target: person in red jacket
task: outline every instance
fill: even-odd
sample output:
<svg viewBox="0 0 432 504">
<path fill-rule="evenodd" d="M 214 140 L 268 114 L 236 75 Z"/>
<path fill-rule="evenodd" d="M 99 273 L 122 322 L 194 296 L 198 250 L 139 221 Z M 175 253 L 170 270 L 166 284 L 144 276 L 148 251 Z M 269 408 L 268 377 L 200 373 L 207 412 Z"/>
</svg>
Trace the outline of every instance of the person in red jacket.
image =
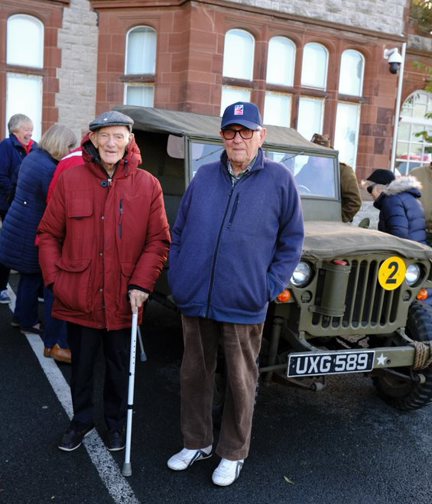
<svg viewBox="0 0 432 504">
<path fill-rule="evenodd" d="M 72 451 L 80 446 L 83 439 L 94 427 L 93 404 L 93 381 L 95 364 L 98 348 L 102 344 L 105 363 L 104 402 L 104 417 L 108 430 L 105 443 L 110 451 L 122 450 L 125 445 L 124 429 L 126 420 L 131 317 L 132 313 L 138 311 L 141 322 L 143 305 L 152 291 L 166 260 L 170 241 L 169 228 L 160 184 L 154 176 L 138 168 L 141 158 L 132 133 L 133 119 L 119 112 L 109 111 L 98 116 L 89 125 L 90 132 L 81 140 L 83 164 L 61 174 L 39 227 L 39 257 L 45 285 L 52 288 L 54 293 L 53 316 L 67 322 L 68 340 L 72 356 L 71 390 L 74 415 L 58 446 L 62 451 Z"/>
</svg>

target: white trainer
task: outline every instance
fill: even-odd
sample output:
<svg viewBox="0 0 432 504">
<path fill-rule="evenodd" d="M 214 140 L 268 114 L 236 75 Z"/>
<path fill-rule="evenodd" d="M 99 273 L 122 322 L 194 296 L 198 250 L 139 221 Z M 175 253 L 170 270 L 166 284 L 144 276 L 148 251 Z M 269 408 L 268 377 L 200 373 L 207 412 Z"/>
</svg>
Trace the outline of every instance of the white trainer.
<svg viewBox="0 0 432 504">
<path fill-rule="evenodd" d="M 214 471 L 212 476 L 212 480 L 215 485 L 222 486 L 226 486 L 230 485 L 237 480 L 239 476 L 244 463 L 244 459 L 235 461 L 233 461 L 222 458 L 218 466 Z"/>
<path fill-rule="evenodd" d="M 171 457 L 167 462 L 169 468 L 175 471 L 180 471 L 188 469 L 194 462 L 206 459 L 211 457 L 212 444 L 207 447 L 202 449 L 196 450 L 183 448 L 182 450 Z"/>
</svg>

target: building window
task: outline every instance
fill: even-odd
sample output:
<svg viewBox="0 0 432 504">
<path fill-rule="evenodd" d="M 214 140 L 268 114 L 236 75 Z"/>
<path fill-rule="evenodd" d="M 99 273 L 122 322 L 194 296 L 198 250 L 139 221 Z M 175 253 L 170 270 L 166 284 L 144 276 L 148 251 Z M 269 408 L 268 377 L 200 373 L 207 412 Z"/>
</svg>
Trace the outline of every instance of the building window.
<svg viewBox="0 0 432 504">
<path fill-rule="evenodd" d="M 266 92 L 265 98 L 264 115 L 263 120 L 265 124 L 277 125 L 278 126 L 290 127 L 291 121 L 291 116 L 292 98 L 290 94 L 271 92 Z"/>
<path fill-rule="evenodd" d="M 146 26 L 141 26 L 134 28 L 127 33 L 126 40 L 125 79 L 125 91 L 124 102 L 127 104 L 145 106 L 154 106 L 154 100 L 156 65 L 157 43 L 157 35 L 155 30 Z"/>
<path fill-rule="evenodd" d="M 320 98 L 300 97 L 299 102 L 298 120 L 297 129 L 299 133 L 309 140 L 311 139 L 314 133 L 322 133 L 324 117 L 324 99 Z"/>
<path fill-rule="evenodd" d="M 31 16 L 18 14 L 10 17 L 7 24 L 7 65 L 23 66 L 31 68 L 43 69 L 44 43 L 44 26 L 39 20 Z"/>
<path fill-rule="evenodd" d="M 355 103 L 339 102 L 337 106 L 335 140 L 335 147 L 339 152 L 339 160 L 351 166 L 355 169 L 356 163 L 358 143 L 360 116 L 360 105 Z"/>
<path fill-rule="evenodd" d="M 240 101 L 249 102 L 251 99 L 251 93 L 250 89 L 230 86 L 224 86 L 222 90 L 221 111 L 221 115 L 222 115 L 226 107 L 231 104 Z"/>
<path fill-rule="evenodd" d="M 356 96 L 362 96 L 364 71 L 364 58 L 362 54 L 354 50 L 347 50 L 343 52 L 341 59 L 339 85 L 339 93 L 342 94 Z"/>
<path fill-rule="evenodd" d="M 357 99 L 362 96 L 363 90 L 363 82 L 365 62 L 363 55 L 358 51 L 349 49 L 343 52 L 341 58 L 339 84 L 339 94 L 352 96 L 355 102 L 351 103 L 345 101 L 338 103 L 337 107 L 335 141 L 335 147 L 339 152 L 339 159 L 343 162 L 347 163 L 355 169 L 357 154 L 360 119 L 361 107 Z"/>
<path fill-rule="evenodd" d="M 398 136 L 396 158 L 396 167 L 402 175 L 407 175 L 412 168 L 428 163 L 432 162 L 432 144 L 427 142 L 420 133 L 425 131 L 428 137 L 432 137 L 432 117 L 426 117 L 432 113 L 432 93 L 420 90 L 411 94 L 402 106 L 400 115 L 401 119 L 398 128 Z"/>
<path fill-rule="evenodd" d="M 7 25 L 7 34 L 6 61 L 7 65 L 6 84 L 6 125 L 11 115 L 18 113 L 24 113 L 32 119 L 34 126 L 33 137 L 37 140 L 41 138 L 42 117 L 42 103 L 43 89 L 42 72 L 44 65 L 44 24 L 36 18 L 28 15 L 17 14 L 8 18 Z"/>
<path fill-rule="evenodd" d="M 126 91 L 125 104 L 149 107 L 151 107 L 154 105 L 154 85 L 127 84 L 126 87 Z"/>
<path fill-rule="evenodd" d="M 268 49 L 266 79 L 267 85 L 277 85 L 279 90 L 282 87 L 292 87 L 294 83 L 294 74 L 295 66 L 296 46 L 290 39 L 281 36 L 277 36 L 270 39 Z M 277 92 L 273 91 L 267 91 L 265 95 L 264 114 L 263 120 L 267 124 L 290 127 L 291 122 L 292 94 L 278 90 Z"/>
<path fill-rule="evenodd" d="M 328 51 L 323 45 L 316 43 L 309 43 L 304 46 L 303 53 L 301 80 L 301 85 L 307 87 L 325 90 L 327 83 L 328 59 Z"/>
<path fill-rule="evenodd" d="M 255 42 L 254 37 L 247 31 L 239 29 L 228 30 L 225 36 L 223 67 L 223 76 L 226 77 L 252 81 L 253 77 L 254 56 Z"/>
<path fill-rule="evenodd" d="M 245 81 L 252 83 L 254 62 L 255 39 L 249 32 L 239 29 L 233 29 L 226 32 L 225 39 L 223 65 L 223 78 L 230 81 L 222 86 L 221 107 L 222 113 L 226 106 L 237 101 L 250 101 L 251 93 L 251 89 L 245 86 Z M 241 81 L 237 84 L 234 80 Z"/>
<path fill-rule="evenodd" d="M 294 80 L 295 59 L 296 53 L 296 46 L 289 38 L 278 36 L 270 39 L 268 47 L 266 82 L 269 84 L 273 84 L 285 86 L 293 86 Z"/>
</svg>

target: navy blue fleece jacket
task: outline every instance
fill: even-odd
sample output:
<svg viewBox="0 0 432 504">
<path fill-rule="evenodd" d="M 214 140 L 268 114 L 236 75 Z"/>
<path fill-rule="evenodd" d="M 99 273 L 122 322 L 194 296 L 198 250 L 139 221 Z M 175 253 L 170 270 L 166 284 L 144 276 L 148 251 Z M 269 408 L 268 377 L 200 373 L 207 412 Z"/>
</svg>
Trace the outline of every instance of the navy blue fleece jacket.
<svg viewBox="0 0 432 504">
<path fill-rule="evenodd" d="M 249 324 L 261 323 L 265 320 L 268 303 L 275 298 L 286 286 L 301 256 L 304 234 L 301 204 L 292 175 L 285 167 L 266 158 L 261 148 L 252 167 L 233 187 L 227 168 L 226 154 L 222 154 L 221 161 L 200 167 L 183 197 L 172 233 L 173 237 L 170 253 L 168 276 L 173 297 L 182 313 L 187 316 L 211 318 L 216 321 Z"/>
</svg>

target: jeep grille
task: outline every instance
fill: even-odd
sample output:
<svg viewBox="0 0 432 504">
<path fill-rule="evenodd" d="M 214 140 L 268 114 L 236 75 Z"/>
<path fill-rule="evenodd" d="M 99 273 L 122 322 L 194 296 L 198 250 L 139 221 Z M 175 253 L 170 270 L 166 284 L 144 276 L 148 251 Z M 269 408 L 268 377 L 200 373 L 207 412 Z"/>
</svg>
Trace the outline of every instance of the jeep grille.
<svg viewBox="0 0 432 504">
<path fill-rule="evenodd" d="M 382 327 L 391 328 L 397 319 L 401 293 L 401 288 L 391 291 L 383 290 L 378 281 L 378 270 L 381 260 L 372 259 L 352 260 L 346 290 L 344 312 L 342 316 L 333 316 L 324 314 L 314 311 L 312 318 L 312 325 L 328 329 L 332 328 L 342 330 L 346 328 L 356 329 L 371 327 Z M 324 288 L 325 276 L 318 275 L 316 305 L 321 305 L 321 295 Z"/>
</svg>

